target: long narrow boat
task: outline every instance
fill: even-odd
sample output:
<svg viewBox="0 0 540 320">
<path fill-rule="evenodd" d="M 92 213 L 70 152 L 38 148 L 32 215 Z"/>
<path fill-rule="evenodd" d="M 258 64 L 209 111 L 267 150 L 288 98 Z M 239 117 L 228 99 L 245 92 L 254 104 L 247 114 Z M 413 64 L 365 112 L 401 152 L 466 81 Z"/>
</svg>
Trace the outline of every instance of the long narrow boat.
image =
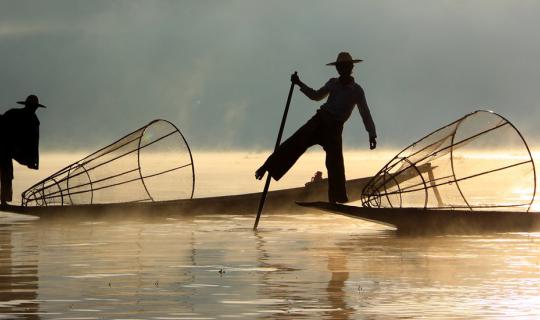
<svg viewBox="0 0 540 320">
<path fill-rule="evenodd" d="M 358 207 L 349 205 L 333 204 L 325 202 L 298 202 L 299 206 L 313 208 L 350 217 L 364 220 L 396 228 L 398 232 L 408 234 L 467 234 L 501 232 L 527 232 L 540 231 L 540 212 L 492 211 L 478 211 L 446 210 L 415 208 L 380 208 Z"/>
<path fill-rule="evenodd" d="M 147 217 L 153 216 L 199 214 L 255 214 L 257 209 L 261 194 L 257 193 L 198 198 L 193 198 L 195 187 L 195 174 L 193 158 L 188 144 L 180 130 L 172 122 L 157 119 L 124 136 L 116 141 L 69 165 L 33 185 L 22 193 L 21 206 L 10 206 L 2 210 L 18 213 L 29 214 L 44 217 L 100 217 L 106 215 L 121 216 L 139 214 L 143 214 Z M 327 179 L 315 179 L 301 187 L 271 191 L 267 197 L 265 212 L 291 209 L 298 210 L 294 201 L 322 201 L 327 199 Z M 346 184 L 351 200 L 359 200 L 363 189 L 371 177 L 349 180 Z M 409 169 L 400 179 L 409 179 L 417 172 Z M 422 171 L 432 169 L 428 164 L 418 169 Z"/>
<path fill-rule="evenodd" d="M 257 192 L 245 194 L 172 200 L 168 201 L 157 201 L 108 203 L 73 204 L 69 205 L 55 204 L 49 204 L 38 206 L 10 206 L 2 210 L 16 213 L 27 214 L 43 217 L 94 217 L 126 215 L 164 216 L 196 214 L 254 214 L 257 210 L 261 194 Z M 308 182 L 305 186 L 293 188 L 270 191 L 267 196 L 264 209 L 268 213 L 279 211 L 290 210 L 298 211 L 297 201 L 304 202 L 322 201 L 327 199 L 328 187 L 327 178 L 312 182 Z M 350 202 L 361 200 L 362 191 L 373 177 L 364 177 L 345 181 Z M 400 183 L 415 177 L 417 171 L 424 172 L 435 169 L 428 163 L 414 169 L 406 170 L 395 182 Z"/>
<path fill-rule="evenodd" d="M 27 206 L 10 206 L 2 211 L 32 215 L 51 218 L 56 217 L 94 217 L 134 215 L 143 214 L 148 217 L 155 216 L 166 216 L 196 214 L 255 214 L 260 200 L 260 193 L 250 193 L 246 194 L 175 200 L 167 201 L 95 204 L 71 205 Z M 298 211 L 294 201 L 319 201 L 327 199 L 327 179 L 322 179 L 321 181 L 308 183 L 306 186 L 272 191 L 268 193 L 264 211 L 271 212 L 293 209 Z M 351 201 L 359 200 L 363 188 L 372 177 L 347 180 L 347 187 Z"/>
</svg>

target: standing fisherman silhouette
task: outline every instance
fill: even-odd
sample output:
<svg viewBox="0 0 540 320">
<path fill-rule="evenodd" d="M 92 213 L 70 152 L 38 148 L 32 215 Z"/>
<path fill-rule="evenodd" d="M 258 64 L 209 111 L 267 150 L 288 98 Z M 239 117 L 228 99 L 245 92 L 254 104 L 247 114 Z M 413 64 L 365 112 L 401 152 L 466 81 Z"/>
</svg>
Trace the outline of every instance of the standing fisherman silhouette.
<svg viewBox="0 0 540 320">
<path fill-rule="evenodd" d="M 0 192 L 1 204 L 4 208 L 8 202 L 12 201 L 12 191 L 13 169 L 12 159 L 15 159 L 20 164 L 36 170 L 39 168 L 39 127 L 40 123 L 35 113 L 39 107 L 46 108 L 46 106 L 40 104 L 37 95 L 29 95 L 25 101 L 19 101 L 16 103 L 24 105 L 24 108 L 14 108 L 7 111 L 0 117 Z"/>
<path fill-rule="evenodd" d="M 376 148 L 376 129 L 369 110 L 362 87 L 356 83 L 352 75 L 354 64 L 363 60 L 353 59 L 347 51 L 339 53 L 335 62 L 328 63 L 329 66 L 335 66 L 340 78 L 331 78 L 320 90 L 314 90 L 303 83 L 296 74 L 291 75 L 291 80 L 310 99 L 318 101 L 328 97 L 327 101 L 319 108 L 314 116 L 271 154 L 266 161 L 255 173 L 255 177 L 260 180 L 268 172 L 273 179 L 279 180 L 294 164 L 303 153 L 310 147 L 316 144 L 321 145 L 326 153 L 326 165 L 328 173 L 328 197 L 330 203 L 344 203 L 348 201 L 345 185 L 345 173 L 342 149 L 342 135 L 343 125 L 350 116 L 356 104 L 358 108 L 366 130 L 369 134 L 369 145 L 372 150 Z"/>
</svg>

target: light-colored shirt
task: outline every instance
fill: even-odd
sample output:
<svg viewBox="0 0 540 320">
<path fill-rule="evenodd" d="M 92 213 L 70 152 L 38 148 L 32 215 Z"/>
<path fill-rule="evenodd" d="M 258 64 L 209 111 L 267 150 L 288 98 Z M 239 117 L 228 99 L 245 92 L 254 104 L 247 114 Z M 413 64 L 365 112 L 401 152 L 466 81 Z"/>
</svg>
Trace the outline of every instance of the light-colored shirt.
<svg viewBox="0 0 540 320">
<path fill-rule="evenodd" d="M 331 78 L 321 89 L 315 90 L 305 85 L 300 85 L 300 90 L 309 98 L 318 102 L 328 96 L 327 101 L 319 108 L 328 112 L 332 115 L 339 121 L 343 122 L 347 121 L 350 116 L 355 105 L 357 106 L 363 121 L 366 130 L 369 134 L 369 138 L 376 138 L 377 136 L 374 122 L 373 121 L 366 100 L 364 92 L 361 86 L 354 82 L 354 79 L 347 84 L 340 82 L 338 78 Z"/>
</svg>

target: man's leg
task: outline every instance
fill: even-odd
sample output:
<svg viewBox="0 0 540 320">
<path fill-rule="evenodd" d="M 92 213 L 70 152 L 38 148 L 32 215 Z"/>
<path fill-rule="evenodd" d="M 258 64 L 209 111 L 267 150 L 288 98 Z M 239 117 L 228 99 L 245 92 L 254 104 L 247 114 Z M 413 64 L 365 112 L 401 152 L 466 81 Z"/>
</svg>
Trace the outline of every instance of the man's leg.
<svg viewBox="0 0 540 320">
<path fill-rule="evenodd" d="M 12 159 L 1 159 L 0 162 L 0 198 L 2 206 L 7 204 L 7 202 L 12 202 L 12 188 L 13 170 Z"/>
<path fill-rule="evenodd" d="M 315 136 L 320 126 L 320 120 L 318 115 L 315 115 L 289 138 L 284 142 L 271 154 L 263 165 L 256 172 L 256 177 L 260 179 L 267 172 L 277 181 L 291 168 L 302 154 L 311 146 L 315 145 Z"/>
<path fill-rule="evenodd" d="M 5 170 L 3 164 L 4 163 L 0 163 L 0 195 L 1 205 L 4 206 L 6 205 L 6 199 L 5 201 L 6 195 L 6 178 Z"/>
<path fill-rule="evenodd" d="M 343 127 L 338 125 L 337 127 L 331 126 L 325 136 L 323 147 L 326 153 L 326 165 L 328 173 L 328 194 L 329 202 L 334 203 L 343 203 L 348 202 L 348 199 L 345 184 L 346 181 L 343 155 L 342 148 L 342 140 L 341 136 Z"/>
</svg>

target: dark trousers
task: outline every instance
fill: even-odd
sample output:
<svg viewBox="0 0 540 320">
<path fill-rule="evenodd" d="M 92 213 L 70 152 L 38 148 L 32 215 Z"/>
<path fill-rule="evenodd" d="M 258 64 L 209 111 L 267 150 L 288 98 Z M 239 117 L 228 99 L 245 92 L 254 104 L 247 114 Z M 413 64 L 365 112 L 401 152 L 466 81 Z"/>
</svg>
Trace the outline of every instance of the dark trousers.
<svg viewBox="0 0 540 320">
<path fill-rule="evenodd" d="M 265 165 L 269 173 L 275 180 L 279 180 L 295 163 L 304 152 L 310 147 L 316 144 L 321 145 L 326 153 L 326 165 L 328 173 L 328 196 L 330 202 L 347 202 L 347 195 L 345 187 L 345 176 L 344 163 L 342 151 L 342 139 L 343 123 L 334 119 L 330 114 L 323 110 L 319 110 L 309 121 L 296 131 L 293 135 L 280 145 L 276 151 L 266 159 Z"/>
<path fill-rule="evenodd" d="M 13 172 L 13 168 L 12 159 L 9 157 L 0 156 L 0 197 L 1 203 L 12 202 L 12 188 Z"/>
</svg>

